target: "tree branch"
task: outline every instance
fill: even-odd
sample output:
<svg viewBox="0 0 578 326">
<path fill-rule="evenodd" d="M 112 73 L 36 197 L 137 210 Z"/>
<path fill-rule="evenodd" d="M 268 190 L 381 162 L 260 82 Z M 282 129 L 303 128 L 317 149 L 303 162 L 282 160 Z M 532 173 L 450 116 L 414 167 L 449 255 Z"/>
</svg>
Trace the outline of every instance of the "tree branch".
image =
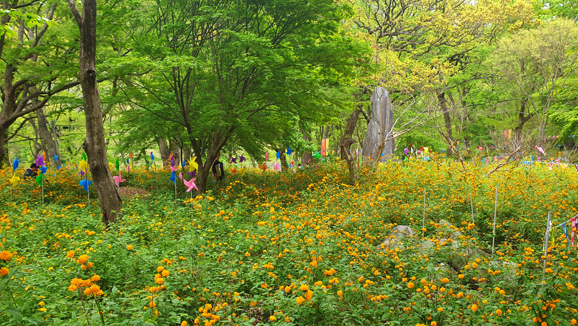
<svg viewBox="0 0 578 326">
<path fill-rule="evenodd" d="M 82 24 L 82 18 L 75 4 L 74 5 L 74 0 L 67 0 L 71 11 L 73 15 L 74 16 L 79 28 L 81 28 Z"/>
</svg>

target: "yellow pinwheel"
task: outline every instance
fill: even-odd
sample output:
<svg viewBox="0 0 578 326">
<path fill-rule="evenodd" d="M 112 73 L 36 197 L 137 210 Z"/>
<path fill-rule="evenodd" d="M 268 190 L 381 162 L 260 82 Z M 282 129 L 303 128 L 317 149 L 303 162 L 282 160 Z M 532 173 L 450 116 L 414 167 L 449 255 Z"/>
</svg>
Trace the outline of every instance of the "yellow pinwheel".
<svg viewBox="0 0 578 326">
<path fill-rule="evenodd" d="M 17 185 L 18 185 L 18 184 L 20 180 L 20 178 L 16 175 L 14 174 L 12 178 L 10 180 L 12 184 L 13 187 Z"/>
<path fill-rule="evenodd" d="M 84 172 L 85 173 L 87 173 L 87 162 L 85 160 L 81 160 L 79 164 L 79 166 L 80 170 Z"/>
<path fill-rule="evenodd" d="M 196 158 L 194 158 L 188 161 L 189 168 L 189 171 L 187 172 L 192 172 L 198 169 L 198 164 L 196 162 Z"/>
</svg>

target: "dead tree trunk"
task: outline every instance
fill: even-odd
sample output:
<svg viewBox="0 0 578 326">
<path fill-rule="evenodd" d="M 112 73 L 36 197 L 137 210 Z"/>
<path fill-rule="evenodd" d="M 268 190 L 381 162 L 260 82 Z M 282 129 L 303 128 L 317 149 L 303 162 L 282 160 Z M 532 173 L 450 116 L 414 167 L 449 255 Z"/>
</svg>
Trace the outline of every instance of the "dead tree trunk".
<svg viewBox="0 0 578 326">
<path fill-rule="evenodd" d="M 83 96 L 86 125 L 86 136 L 83 147 L 86 152 L 96 191 L 99 199 L 103 224 L 108 225 L 115 222 L 121 217 L 122 202 L 117 188 L 112 178 L 108 163 L 105 143 L 102 107 L 98 87 L 95 68 L 96 46 L 97 0 L 83 0 L 82 18 L 72 0 L 67 1 L 80 29 L 80 71 L 79 75 Z"/>
<path fill-rule="evenodd" d="M 445 91 L 444 93 L 443 91 L 437 94 L 439 105 L 443 115 L 447 138 L 452 142 L 453 142 L 452 128 L 451 121 L 450 111 L 447 104 L 447 100 L 445 98 Z"/>
</svg>

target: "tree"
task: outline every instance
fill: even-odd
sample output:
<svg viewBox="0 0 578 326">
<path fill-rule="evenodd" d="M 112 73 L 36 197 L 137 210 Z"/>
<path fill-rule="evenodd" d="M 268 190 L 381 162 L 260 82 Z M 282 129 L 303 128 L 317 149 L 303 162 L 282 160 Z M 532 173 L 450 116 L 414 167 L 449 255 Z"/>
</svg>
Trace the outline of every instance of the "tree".
<svg viewBox="0 0 578 326">
<path fill-rule="evenodd" d="M 546 128 L 550 118 L 552 106 L 556 103 L 556 98 L 564 89 L 569 78 L 573 75 L 578 57 L 578 53 L 572 50 L 578 39 L 578 29 L 573 21 L 561 18 L 544 23 L 536 29 L 525 30 L 502 39 L 499 43 L 491 62 L 495 73 L 514 89 L 520 103 L 516 128 L 516 136 L 520 137 L 524 124 L 533 119 L 537 125 L 538 141 L 539 145 L 543 145 L 546 138 Z"/>
<path fill-rule="evenodd" d="M 122 202 L 117 188 L 113 180 L 109 167 L 104 136 L 104 132 L 102 108 L 98 86 L 95 63 L 96 59 L 97 0 L 87 0 L 83 1 L 82 17 L 79 13 L 73 0 L 67 1 L 80 30 L 80 69 L 79 78 L 83 96 L 86 127 L 86 136 L 83 147 L 86 152 L 96 191 L 98 195 L 102 216 L 103 224 L 108 225 L 115 222 L 121 216 Z"/>
<path fill-rule="evenodd" d="M 197 184 L 200 192 L 204 192 L 211 167 L 223 147 L 230 141 L 236 142 L 257 158 L 263 155 L 258 144 L 280 142 L 283 135 L 277 131 L 289 120 L 306 120 L 325 119 L 340 112 L 343 106 L 343 86 L 355 63 L 354 59 L 360 48 L 355 43 L 339 34 L 339 24 L 345 9 L 328 0 L 275 0 L 262 2 L 229 0 L 225 1 L 204 0 L 195 2 L 180 0 L 163 0 L 149 12 L 151 18 L 141 23 L 150 33 L 135 38 L 139 59 L 132 58 L 126 65 L 142 64 L 144 70 L 152 68 L 152 72 L 137 78 L 125 79 L 123 89 L 128 99 L 143 115 L 151 115 L 171 123 L 185 132 L 198 164 Z"/>
<path fill-rule="evenodd" d="M 31 1 L 24 3 L 16 1 L 2 1 L 3 16 L 0 20 L 0 57 L 4 63 L 2 67 L 2 82 L 0 88 L 2 103 L 0 114 L 0 165 L 7 162 L 7 139 L 11 138 L 9 131 L 10 127 L 19 119 L 42 108 L 53 95 L 77 85 L 78 81 L 71 77 L 68 73 L 71 67 L 67 59 L 67 54 L 60 41 L 54 35 L 50 38 L 51 42 L 43 42 L 55 13 L 57 6 L 56 0 L 50 3 Z M 37 12 L 44 14 L 46 18 L 39 16 Z M 23 120 L 17 130 L 27 121 Z"/>
</svg>

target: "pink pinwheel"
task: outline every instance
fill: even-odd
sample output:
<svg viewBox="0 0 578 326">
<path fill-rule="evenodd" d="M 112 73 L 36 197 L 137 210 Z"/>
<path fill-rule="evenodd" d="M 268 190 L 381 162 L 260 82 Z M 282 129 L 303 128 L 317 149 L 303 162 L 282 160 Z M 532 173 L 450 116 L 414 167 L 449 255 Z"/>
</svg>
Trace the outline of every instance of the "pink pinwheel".
<svg viewBox="0 0 578 326">
<path fill-rule="evenodd" d="M 170 167 L 170 168 L 172 172 L 176 172 L 178 170 L 177 167 L 175 167 L 174 165 Z"/>
<path fill-rule="evenodd" d="M 544 155 L 547 155 L 541 147 L 537 146 L 534 147 L 538 150 L 538 151 Z"/>
<path fill-rule="evenodd" d="M 119 186 L 119 184 L 126 181 L 124 178 L 123 180 L 119 169 L 119 172 L 118 176 L 113 176 L 113 178 L 118 188 Z"/>
<path fill-rule="evenodd" d="M 266 152 L 265 157 L 266 161 L 270 160 L 269 159 L 269 154 L 267 153 Z"/>
<path fill-rule="evenodd" d="M 179 178 L 182 180 L 183 180 L 183 176 L 181 171 L 179 174 Z"/>
<path fill-rule="evenodd" d="M 198 192 L 198 189 L 195 183 L 193 182 L 197 179 L 195 178 L 194 178 L 189 181 L 183 180 L 184 184 L 189 188 L 185 191 L 188 192 L 192 191 L 193 188 L 197 190 Z"/>
<path fill-rule="evenodd" d="M 274 168 L 275 171 L 281 171 L 281 167 L 280 163 L 276 162 L 278 163 L 275 163 Z"/>
</svg>

